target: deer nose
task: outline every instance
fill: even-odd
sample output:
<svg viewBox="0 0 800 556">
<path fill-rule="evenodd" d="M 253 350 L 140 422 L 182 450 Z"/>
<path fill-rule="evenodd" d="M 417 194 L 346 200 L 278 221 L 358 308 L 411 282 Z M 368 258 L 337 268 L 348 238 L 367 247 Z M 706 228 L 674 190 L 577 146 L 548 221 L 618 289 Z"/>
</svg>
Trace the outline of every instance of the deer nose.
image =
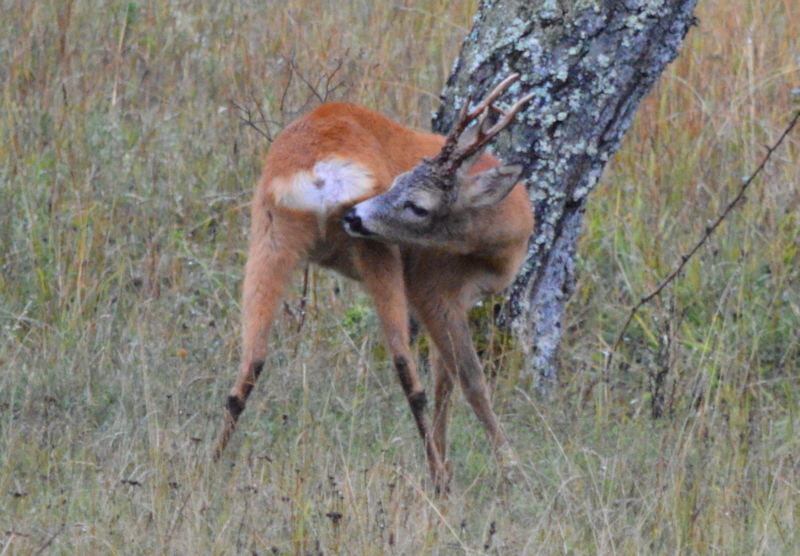
<svg viewBox="0 0 800 556">
<path fill-rule="evenodd" d="M 361 218 L 356 212 L 355 208 L 351 208 L 348 212 L 346 212 L 342 218 L 345 229 L 349 234 L 357 236 L 363 236 L 372 235 L 363 225 Z"/>
</svg>

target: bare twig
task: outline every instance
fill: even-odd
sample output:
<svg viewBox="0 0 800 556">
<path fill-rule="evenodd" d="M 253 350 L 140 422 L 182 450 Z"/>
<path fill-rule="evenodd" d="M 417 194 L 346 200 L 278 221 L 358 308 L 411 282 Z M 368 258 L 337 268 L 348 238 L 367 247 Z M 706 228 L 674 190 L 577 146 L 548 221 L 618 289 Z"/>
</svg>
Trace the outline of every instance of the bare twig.
<svg viewBox="0 0 800 556">
<path fill-rule="evenodd" d="M 298 308 L 300 312 L 299 322 L 296 329 L 297 334 L 301 331 L 305 321 L 307 313 L 307 307 L 309 283 L 309 267 L 308 264 L 305 266 L 304 273 L 303 286 L 302 295 L 298 304 Z"/>
<path fill-rule="evenodd" d="M 296 64 L 293 57 L 285 60 L 292 75 L 296 75 L 300 80 L 308 89 L 313 96 L 321 103 L 328 101 L 336 90 L 344 86 L 344 82 L 341 81 L 331 86 L 331 82 L 344 65 L 344 60 L 347 55 L 347 51 L 344 56 L 338 59 L 332 70 L 323 73 L 314 83 L 302 73 Z"/>
<path fill-rule="evenodd" d="M 738 204 L 743 201 L 746 191 L 763 170 L 775 151 L 779 148 L 785 139 L 792 131 L 800 119 L 800 111 L 798 111 L 775 143 L 771 146 L 767 146 L 767 153 L 755 170 L 742 184 L 737 194 L 733 199 L 724 209 L 714 222 L 706 227 L 704 233 L 688 253 L 682 255 L 679 263 L 658 285 L 654 290 L 642 297 L 632 308 L 609 353 L 604 366 L 604 375 L 609 372 L 612 364 L 614 355 L 618 349 L 630 324 L 641 308 L 653 299 L 661 294 L 664 289 L 680 274 L 689 261 L 705 243 Z"/>
<path fill-rule="evenodd" d="M 293 80 L 294 73 L 294 64 L 286 59 L 283 61 L 287 62 L 288 72 L 288 76 L 280 97 L 279 106 L 279 111 L 282 115 L 286 113 L 287 106 L 286 102 L 291 85 Z"/>
<path fill-rule="evenodd" d="M 33 553 L 37 555 L 44 553 L 52 544 L 57 537 L 66 529 L 66 522 L 63 522 L 59 528 Z"/>
<path fill-rule="evenodd" d="M 344 66 L 347 55 L 346 51 L 343 56 L 335 60 L 335 64 L 330 70 L 322 72 L 318 79 L 314 82 L 303 74 L 294 59 L 294 55 L 284 58 L 287 76 L 279 96 L 277 111 L 278 120 L 268 118 L 262 102 L 255 91 L 251 91 L 247 105 L 240 104 L 233 100 L 228 101 L 238 114 L 241 127 L 250 127 L 271 143 L 274 139 L 273 129 L 282 129 L 290 117 L 296 116 L 295 112 L 289 110 L 287 100 L 296 78 L 308 89 L 308 95 L 304 104 L 298 112 L 304 112 L 311 104 L 328 102 L 338 90 L 346 86 L 344 78 L 335 81 L 337 75 Z"/>
<path fill-rule="evenodd" d="M 241 105 L 234 100 L 230 100 L 230 103 L 235 110 L 239 113 L 240 124 L 242 127 L 246 126 L 251 128 L 271 143 L 273 139 L 268 126 L 270 122 L 263 118 L 263 113 L 260 106 L 258 104 L 258 113 L 261 117 L 257 119 L 254 112 L 250 107 Z"/>
<path fill-rule="evenodd" d="M 260 122 L 266 125 L 266 130 L 268 135 L 272 138 L 272 135 L 269 128 L 269 124 L 279 125 L 273 120 L 268 119 L 264 111 L 263 104 L 257 97 L 254 91 L 251 89 L 250 94 L 252 104 L 256 107 L 260 118 L 259 122 Z"/>
<path fill-rule="evenodd" d="M 299 70 L 295 63 L 293 58 L 286 60 L 291 70 L 293 75 L 297 75 L 301 82 L 307 87 L 310 92 L 320 103 L 324 102 L 324 98 L 322 94 L 318 91 L 319 81 L 315 84 L 312 84 L 309 79 L 304 76 Z"/>
</svg>

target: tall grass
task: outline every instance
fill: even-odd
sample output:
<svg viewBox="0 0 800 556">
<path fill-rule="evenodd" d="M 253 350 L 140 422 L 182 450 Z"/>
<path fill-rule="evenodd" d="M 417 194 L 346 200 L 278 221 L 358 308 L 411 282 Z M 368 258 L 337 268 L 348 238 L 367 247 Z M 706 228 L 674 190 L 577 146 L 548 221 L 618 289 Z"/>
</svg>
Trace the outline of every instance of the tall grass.
<svg viewBox="0 0 800 556">
<path fill-rule="evenodd" d="M 299 282 L 276 329 L 269 364 L 222 465 L 212 465 L 209 456 L 238 361 L 238 299 L 251 191 L 268 141 L 241 125 L 231 102 L 263 109 L 271 133 L 315 101 L 315 95 L 366 103 L 414 127 L 425 128 L 475 7 L 474 3 L 430 2 L 323 2 L 139 3 L 10 0 L 0 21 L 0 411 L 0 553 L 460 553 L 792 553 L 797 543 L 800 454 L 794 420 L 798 409 L 800 173 L 797 133 L 780 152 L 744 202 L 675 283 L 639 316 L 608 374 L 603 359 L 632 305 L 668 272 L 735 192 L 790 117 L 800 66 L 800 9 L 793 0 L 703 2 L 681 55 L 642 106 L 629 136 L 592 199 L 581 249 L 581 281 L 567 313 L 561 385 L 550 400 L 528 392 L 516 354 L 501 354 L 504 366 L 493 379 L 495 406 L 521 456 L 530 481 L 511 488 L 498 483 L 489 448 L 470 410 L 457 400 L 451 427 L 456 478 L 449 499 L 431 499 L 424 459 L 405 403 L 384 355 L 368 299 L 354 284 L 323 272 L 312 271 L 308 317 L 299 316 Z"/>
</svg>

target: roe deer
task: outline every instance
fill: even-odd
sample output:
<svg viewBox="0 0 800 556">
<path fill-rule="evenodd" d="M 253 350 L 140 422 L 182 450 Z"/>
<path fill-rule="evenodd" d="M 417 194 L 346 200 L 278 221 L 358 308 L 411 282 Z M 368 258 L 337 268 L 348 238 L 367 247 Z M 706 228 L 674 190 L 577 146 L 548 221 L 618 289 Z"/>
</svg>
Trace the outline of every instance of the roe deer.
<svg viewBox="0 0 800 556">
<path fill-rule="evenodd" d="M 534 220 L 526 190 L 518 181 L 520 166 L 501 166 L 497 159 L 482 150 L 533 95 L 526 96 L 505 112 L 493 104 L 517 77 L 508 77 L 471 111 L 468 98 L 449 137 L 413 131 L 365 107 L 341 103 L 326 103 L 287 126 L 271 145 L 252 206 L 251 235 L 243 288 L 243 348 L 240 372 L 227 400 L 228 417 L 214 453 L 219 459 L 265 362 L 272 321 L 292 271 L 307 259 L 362 282 L 372 297 L 396 371 L 422 439 L 435 489 L 447 488 L 450 473 L 445 465 L 447 415 L 450 395 L 456 380 L 483 426 L 502 469 L 514 468 L 517 460 L 490 404 L 482 369 L 472 342 L 467 316 L 468 309 L 483 296 L 500 291 L 510 283 L 525 257 Z M 430 428 L 425 413 L 427 400 L 409 344 L 409 314 L 420 320 L 432 339 L 431 357 L 435 389 L 433 424 Z M 496 125 L 489 122 L 493 111 L 501 116 Z"/>
</svg>

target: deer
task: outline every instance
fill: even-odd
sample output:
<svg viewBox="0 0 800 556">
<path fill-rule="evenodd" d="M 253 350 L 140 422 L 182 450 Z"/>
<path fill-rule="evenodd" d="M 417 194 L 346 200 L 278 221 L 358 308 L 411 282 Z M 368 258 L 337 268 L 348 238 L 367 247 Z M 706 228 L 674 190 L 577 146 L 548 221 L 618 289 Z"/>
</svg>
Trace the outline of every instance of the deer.
<svg viewBox="0 0 800 556">
<path fill-rule="evenodd" d="M 361 282 L 372 298 L 389 354 L 421 439 L 436 492 L 448 489 L 453 465 L 446 461 L 446 431 L 451 394 L 457 382 L 487 435 L 501 471 L 510 475 L 520 464 L 491 405 L 485 376 L 469 330 L 468 310 L 483 297 L 502 291 L 514 278 L 525 257 L 534 219 L 526 189 L 520 181 L 521 165 L 505 165 L 484 150 L 491 140 L 510 123 L 534 94 L 527 95 L 504 111 L 495 102 L 519 77 L 515 74 L 504 80 L 471 110 L 467 98 L 448 137 L 412 130 L 367 107 L 344 103 L 325 103 L 289 124 L 275 139 L 268 152 L 253 198 L 249 242 L 242 293 L 242 350 L 239 374 L 228 396 L 225 423 L 213 454 L 219 460 L 266 362 L 271 328 L 293 270 L 310 261 Z M 431 337 L 430 366 L 435 389 L 432 424 L 425 413 L 428 401 L 411 348 L 409 324 L 413 317 Z"/>
</svg>

